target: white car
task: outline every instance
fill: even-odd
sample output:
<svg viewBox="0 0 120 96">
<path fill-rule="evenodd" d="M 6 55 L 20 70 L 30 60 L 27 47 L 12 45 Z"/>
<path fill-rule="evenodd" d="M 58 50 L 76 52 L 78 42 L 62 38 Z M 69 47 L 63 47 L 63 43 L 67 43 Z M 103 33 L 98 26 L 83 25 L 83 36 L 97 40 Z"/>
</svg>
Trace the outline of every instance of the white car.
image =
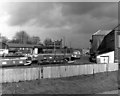
<svg viewBox="0 0 120 96">
<path fill-rule="evenodd" d="M 74 51 L 71 57 L 80 59 L 81 55 L 80 51 Z"/>
</svg>

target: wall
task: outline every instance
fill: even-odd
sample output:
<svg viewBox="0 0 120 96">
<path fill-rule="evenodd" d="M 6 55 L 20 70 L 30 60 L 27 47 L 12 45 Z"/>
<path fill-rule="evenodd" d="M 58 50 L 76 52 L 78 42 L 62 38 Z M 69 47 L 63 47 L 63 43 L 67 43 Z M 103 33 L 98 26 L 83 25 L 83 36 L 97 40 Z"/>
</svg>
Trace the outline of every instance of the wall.
<svg viewBox="0 0 120 96">
<path fill-rule="evenodd" d="M 22 67 L 18 68 L 20 67 L 14 68 L 0 68 L 0 83 L 12 82 L 16 82 L 23 81 L 32 80 L 48 78 L 57 78 L 66 77 L 82 75 L 93 74 L 97 73 L 110 71 L 114 71 L 118 70 L 118 64 L 116 63 L 112 63 L 108 64 L 94 64 L 78 65 L 68 65 L 64 66 L 66 65 L 59 66 L 55 65 L 57 66 L 39 66 L 31 68 L 30 66 L 28 67 Z"/>
<path fill-rule="evenodd" d="M 104 37 L 104 35 L 92 35 L 92 41 L 91 46 L 90 53 L 96 53 L 98 48 L 102 41 Z"/>
<path fill-rule="evenodd" d="M 105 53 L 97 56 L 97 63 L 101 63 L 104 62 L 103 60 L 103 56 L 104 57 L 108 56 L 108 63 L 114 63 L 114 51 L 106 53 Z"/>
<path fill-rule="evenodd" d="M 33 53 L 34 54 L 38 54 L 38 48 L 34 48 Z"/>
</svg>

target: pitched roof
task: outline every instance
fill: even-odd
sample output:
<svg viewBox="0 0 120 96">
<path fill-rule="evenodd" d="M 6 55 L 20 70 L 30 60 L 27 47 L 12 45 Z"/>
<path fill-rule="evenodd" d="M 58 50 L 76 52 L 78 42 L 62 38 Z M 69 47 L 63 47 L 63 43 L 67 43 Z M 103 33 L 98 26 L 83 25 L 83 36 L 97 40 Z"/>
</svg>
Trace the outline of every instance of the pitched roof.
<svg viewBox="0 0 120 96">
<path fill-rule="evenodd" d="M 92 35 L 106 35 L 112 31 L 113 30 L 99 30 Z"/>
<path fill-rule="evenodd" d="M 114 49 L 115 48 L 115 44 L 114 44 L 114 30 L 109 33 L 104 38 L 97 50 L 98 51 L 100 52 L 98 54 L 106 53 L 106 52 L 110 52 L 116 50 Z M 110 41 L 110 42 L 107 42 L 107 41 Z M 110 39 L 109 38 L 110 38 Z M 111 40 L 111 41 L 110 40 Z"/>
</svg>

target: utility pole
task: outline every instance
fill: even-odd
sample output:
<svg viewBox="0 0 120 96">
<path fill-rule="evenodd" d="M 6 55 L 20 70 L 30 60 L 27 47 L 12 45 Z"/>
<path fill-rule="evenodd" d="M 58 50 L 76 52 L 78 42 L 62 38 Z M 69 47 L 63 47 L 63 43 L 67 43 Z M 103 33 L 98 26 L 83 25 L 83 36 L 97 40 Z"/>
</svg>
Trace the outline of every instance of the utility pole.
<svg viewBox="0 0 120 96">
<path fill-rule="evenodd" d="M 65 46 L 65 36 L 63 36 L 64 46 L 64 58 L 65 56 L 65 49 L 66 51 Z"/>
<path fill-rule="evenodd" d="M 55 39 L 54 42 L 54 56 L 56 56 L 56 50 Z"/>
</svg>

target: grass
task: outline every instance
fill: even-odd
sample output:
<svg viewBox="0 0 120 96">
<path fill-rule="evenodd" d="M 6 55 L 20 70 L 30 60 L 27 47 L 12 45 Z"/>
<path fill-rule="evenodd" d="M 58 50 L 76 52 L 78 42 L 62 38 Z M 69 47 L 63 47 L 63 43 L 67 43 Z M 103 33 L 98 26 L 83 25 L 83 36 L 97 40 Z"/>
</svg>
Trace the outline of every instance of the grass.
<svg viewBox="0 0 120 96">
<path fill-rule="evenodd" d="M 65 78 L 49 79 L 45 79 L 30 81 L 23 82 L 13 83 L 2 84 L 2 90 L 3 94 L 92 94 L 99 93 L 107 91 L 116 90 L 118 87 L 117 78 L 118 74 L 117 70 L 116 72 L 102 73 L 98 73 L 94 75 L 85 75 L 69 77 Z"/>
</svg>

